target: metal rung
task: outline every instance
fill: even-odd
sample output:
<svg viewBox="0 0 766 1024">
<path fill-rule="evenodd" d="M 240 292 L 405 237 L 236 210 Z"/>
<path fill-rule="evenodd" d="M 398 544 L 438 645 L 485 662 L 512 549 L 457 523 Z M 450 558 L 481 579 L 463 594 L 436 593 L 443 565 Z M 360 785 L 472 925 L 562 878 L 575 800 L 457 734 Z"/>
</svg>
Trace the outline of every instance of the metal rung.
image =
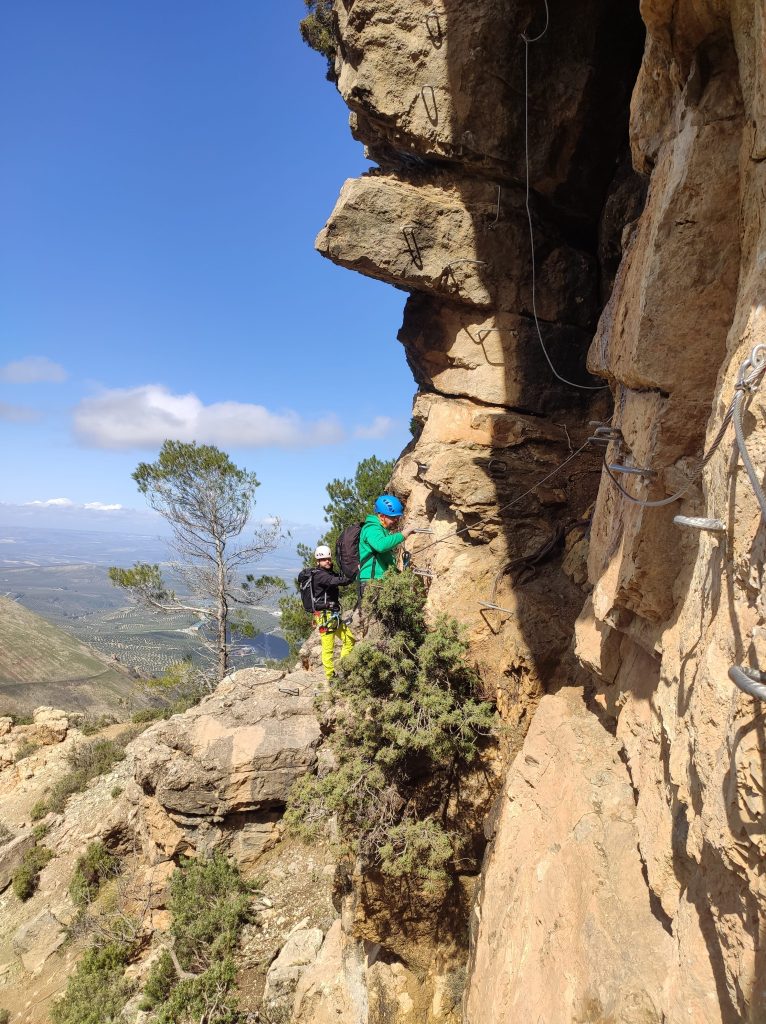
<svg viewBox="0 0 766 1024">
<path fill-rule="evenodd" d="M 496 458 L 491 458 L 487 463 L 487 470 L 492 476 L 496 476 L 507 473 L 507 464 L 504 460 Z"/>
<path fill-rule="evenodd" d="M 587 440 L 592 441 L 623 441 L 623 435 L 620 429 L 598 424 L 592 421 L 588 425 L 596 427 L 592 436 Z"/>
<path fill-rule="evenodd" d="M 747 668 L 740 666 L 734 666 L 729 669 L 728 673 L 729 677 L 739 689 L 746 693 L 763 701 L 766 701 L 766 674 L 755 669 Z"/>
<path fill-rule="evenodd" d="M 283 687 L 279 686 L 279 692 L 292 696 L 300 696 L 300 690 L 295 688 L 289 687 Z"/>
<path fill-rule="evenodd" d="M 426 15 L 425 21 L 428 33 L 434 47 L 438 49 L 441 47 L 443 40 L 443 33 L 441 27 L 439 12 L 434 9 Z"/>
<path fill-rule="evenodd" d="M 674 524 L 684 527 L 688 527 L 709 532 L 725 533 L 727 529 L 725 524 L 722 520 L 718 519 L 703 517 L 689 517 L 681 515 L 676 515 L 673 520 Z"/>
<path fill-rule="evenodd" d="M 426 112 L 429 119 L 434 126 L 438 125 L 438 108 L 434 86 L 427 83 L 421 87 L 421 95 Z M 429 107 L 429 103 L 426 97 L 426 90 L 430 90 L 431 100 L 431 104 L 433 108 L 433 114 Z"/>
<path fill-rule="evenodd" d="M 411 566 L 411 570 L 414 574 L 428 578 L 435 579 L 437 574 L 429 570 L 419 569 Z"/>
<path fill-rule="evenodd" d="M 631 475 L 635 475 L 645 477 L 652 478 L 657 476 L 656 471 L 643 467 L 638 467 L 628 466 L 621 464 L 609 464 L 608 468 L 613 472 L 623 473 Z"/>
<path fill-rule="evenodd" d="M 401 231 L 406 242 L 409 254 L 417 269 L 423 270 L 423 261 L 422 256 L 415 232 L 415 225 L 411 224 L 402 226 Z"/>
<path fill-rule="evenodd" d="M 479 605 L 485 608 L 499 611 L 511 615 L 516 614 L 512 610 L 505 608 L 494 603 L 485 601 L 483 600 L 479 600 Z"/>
<path fill-rule="evenodd" d="M 421 534 L 433 534 L 433 529 L 429 528 L 415 528 L 410 532 Z"/>
</svg>

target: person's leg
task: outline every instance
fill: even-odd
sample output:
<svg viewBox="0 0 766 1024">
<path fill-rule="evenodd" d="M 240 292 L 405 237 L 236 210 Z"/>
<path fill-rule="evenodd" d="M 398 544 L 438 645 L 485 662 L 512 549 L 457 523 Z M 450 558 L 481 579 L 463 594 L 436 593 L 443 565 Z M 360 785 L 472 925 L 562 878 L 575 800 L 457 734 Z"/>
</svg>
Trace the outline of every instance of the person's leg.
<svg viewBox="0 0 766 1024">
<path fill-rule="evenodd" d="M 321 634 L 321 640 L 322 662 L 326 677 L 330 680 L 334 674 L 334 649 L 335 633 L 329 631 Z"/>
<path fill-rule="evenodd" d="M 341 622 L 338 633 L 341 643 L 341 651 L 340 656 L 342 660 L 352 649 L 355 643 L 355 637 L 346 623 Z"/>
</svg>

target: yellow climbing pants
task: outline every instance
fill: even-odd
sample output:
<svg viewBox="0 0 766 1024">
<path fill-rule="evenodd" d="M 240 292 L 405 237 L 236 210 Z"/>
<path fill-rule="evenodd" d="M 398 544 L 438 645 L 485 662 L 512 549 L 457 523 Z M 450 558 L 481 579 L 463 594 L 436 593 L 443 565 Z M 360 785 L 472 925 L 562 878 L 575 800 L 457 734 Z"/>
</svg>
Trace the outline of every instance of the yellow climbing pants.
<svg viewBox="0 0 766 1024">
<path fill-rule="evenodd" d="M 331 679 L 334 674 L 334 648 L 336 636 L 341 642 L 340 658 L 344 658 L 352 649 L 355 643 L 355 639 L 349 627 L 340 619 L 333 619 L 328 613 L 316 613 L 314 623 L 320 627 L 322 659 L 323 667 L 327 678 Z M 325 631 L 321 632 L 322 627 Z"/>
</svg>

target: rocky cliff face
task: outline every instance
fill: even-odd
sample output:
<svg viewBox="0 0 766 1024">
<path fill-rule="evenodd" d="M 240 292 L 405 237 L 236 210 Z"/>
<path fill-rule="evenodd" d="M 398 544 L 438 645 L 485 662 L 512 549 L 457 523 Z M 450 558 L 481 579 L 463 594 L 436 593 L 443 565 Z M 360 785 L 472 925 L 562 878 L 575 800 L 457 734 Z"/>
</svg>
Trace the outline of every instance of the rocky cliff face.
<svg viewBox="0 0 766 1024">
<path fill-rule="evenodd" d="M 465 1021 L 756 1022 L 766 1015 L 762 873 L 765 772 L 761 705 L 731 685 L 730 665 L 764 666 L 763 531 L 755 497 L 733 454 L 731 431 L 702 474 L 672 506 L 645 508 L 622 495 L 602 471 L 603 446 L 584 445 L 597 419 L 621 434 L 606 452 L 607 461 L 651 471 L 617 477 L 633 498 L 658 501 L 685 486 L 724 419 L 740 366 L 766 328 L 764 300 L 766 168 L 766 14 L 753 0 L 645 0 L 625 3 L 512 0 L 415 4 L 406 0 L 338 0 L 338 86 L 351 110 L 351 127 L 379 168 L 347 184 L 316 245 L 327 258 L 409 291 L 400 338 L 419 387 L 413 411 L 418 435 L 397 464 L 394 482 L 414 523 L 434 533 L 416 537 L 412 561 L 429 579 L 431 608 L 449 610 L 467 625 L 486 684 L 506 718 L 512 762 L 495 816 L 472 925 L 471 967 L 464 1007 Z M 756 466 L 766 461 L 762 398 L 754 395 L 745 427 Z M 676 513 L 722 519 L 724 530 L 713 534 L 672 523 Z"/>
</svg>

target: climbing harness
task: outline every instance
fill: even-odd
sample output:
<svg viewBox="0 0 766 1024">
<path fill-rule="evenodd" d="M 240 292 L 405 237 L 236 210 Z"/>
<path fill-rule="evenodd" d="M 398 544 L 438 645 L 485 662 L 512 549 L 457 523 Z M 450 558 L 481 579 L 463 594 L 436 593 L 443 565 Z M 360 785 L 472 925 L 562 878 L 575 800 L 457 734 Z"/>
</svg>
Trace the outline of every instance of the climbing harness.
<svg viewBox="0 0 766 1024">
<path fill-rule="evenodd" d="M 318 632 L 322 635 L 330 633 L 334 633 L 340 628 L 340 611 L 325 610 L 316 614 L 318 623 Z"/>
</svg>

